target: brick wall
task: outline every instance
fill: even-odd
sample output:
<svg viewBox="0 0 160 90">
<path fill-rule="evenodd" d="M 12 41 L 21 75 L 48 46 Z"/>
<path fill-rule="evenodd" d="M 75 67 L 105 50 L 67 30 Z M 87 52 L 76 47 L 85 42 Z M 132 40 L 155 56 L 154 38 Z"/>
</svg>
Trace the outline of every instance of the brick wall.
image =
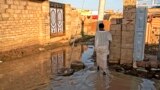
<svg viewBox="0 0 160 90">
<path fill-rule="evenodd" d="M 73 37 L 81 34 L 81 26 L 82 28 L 81 21 L 81 16 L 79 12 L 77 12 L 79 11 L 71 7 L 71 5 L 67 4 L 65 6 L 65 16 L 66 14 L 65 18 L 66 30 L 65 29 L 67 37 L 70 38 L 71 38 L 72 35 Z"/>
<path fill-rule="evenodd" d="M 38 38 L 38 33 L 41 28 L 41 8 L 42 4 L 40 3 L 35 2 L 31 2 L 27 0 L 0 0 L 0 45 L 0 50 L 3 51 L 4 51 L 17 48 L 20 47 L 36 44 L 38 44 L 39 43 Z"/>
<path fill-rule="evenodd" d="M 160 18 L 158 17 L 154 17 L 156 18 L 151 18 L 151 22 L 147 22 L 147 26 L 146 35 L 146 39 L 145 43 L 151 45 L 155 45 L 159 43 L 159 38 L 160 37 L 156 36 L 160 34 Z"/>
<path fill-rule="evenodd" d="M 65 30 L 64 28 L 65 34 L 62 36 L 58 36 L 51 38 L 50 35 L 51 31 L 50 33 L 50 18 L 51 20 L 49 13 L 50 15 L 49 10 L 49 3 L 46 1 L 47 2 L 43 3 L 42 9 L 43 13 L 42 11 L 43 15 L 42 20 L 42 31 L 40 33 L 41 37 L 40 38 L 41 44 L 48 43 L 57 42 L 61 40 L 68 41 L 70 40 L 72 36 L 79 36 L 81 31 L 81 22 L 80 17 L 81 17 L 77 10 L 71 7 L 71 5 L 67 4 L 63 5 L 65 6 L 64 11 L 64 16 Z"/>
<path fill-rule="evenodd" d="M 88 18 L 85 22 L 85 30 L 86 34 L 91 35 L 95 35 L 95 34 L 97 27 L 97 20 L 89 19 Z M 103 20 L 104 25 L 105 25 L 104 29 L 106 30 L 110 30 L 110 21 L 106 20 Z"/>
<path fill-rule="evenodd" d="M 50 9 L 49 1 L 47 0 L 42 1 L 38 0 L 28 1 L 30 0 L 0 0 L 0 52 L 7 51 L 13 49 L 29 46 L 37 44 L 43 44 L 55 42 L 62 40 L 69 41 L 69 40 L 71 37 L 71 35 L 75 35 L 76 29 L 77 31 L 77 35 L 80 34 L 81 28 L 80 14 L 69 5 L 65 5 L 65 30 L 65 35 L 51 38 L 50 35 L 50 11 L 49 13 Z"/>
</svg>

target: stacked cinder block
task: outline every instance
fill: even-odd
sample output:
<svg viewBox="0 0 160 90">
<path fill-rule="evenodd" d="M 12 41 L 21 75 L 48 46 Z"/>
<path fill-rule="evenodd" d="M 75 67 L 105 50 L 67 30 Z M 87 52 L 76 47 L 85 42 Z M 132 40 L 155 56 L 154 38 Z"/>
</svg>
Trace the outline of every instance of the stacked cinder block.
<svg viewBox="0 0 160 90">
<path fill-rule="evenodd" d="M 112 63 L 119 63 L 121 58 L 121 44 L 122 40 L 121 42 L 122 34 L 122 19 L 120 18 L 113 18 L 111 21 L 110 31 L 112 35 L 112 42 L 110 46 L 110 53 L 109 62 Z"/>
<path fill-rule="evenodd" d="M 122 34 L 122 38 L 121 53 L 121 59 L 120 63 L 123 64 L 131 64 L 133 60 L 134 40 L 134 36 L 136 21 L 135 23 L 136 17 L 136 0 L 124 0 L 124 8 L 123 15 L 124 19 L 123 17 Z"/>
</svg>

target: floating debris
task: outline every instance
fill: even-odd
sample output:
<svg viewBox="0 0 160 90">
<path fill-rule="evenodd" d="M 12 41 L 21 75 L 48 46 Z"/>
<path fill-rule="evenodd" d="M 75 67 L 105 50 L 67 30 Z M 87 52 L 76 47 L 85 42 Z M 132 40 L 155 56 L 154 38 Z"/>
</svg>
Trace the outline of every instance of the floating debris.
<svg viewBox="0 0 160 90">
<path fill-rule="evenodd" d="M 39 51 L 44 51 L 46 49 L 44 48 L 39 48 Z"/>
<path fill-rule="evenodd" d="M 160 68 L 151 68 L 151 71 L 160 71 Z"/>
<path fill-rule="evenodd" d="M 58 74 L 56 75 L 61 76 L 70 76 L 74 74 L 74 70 L 69 68 L 62 68 L 58 70 Z"/>
<path fill-rule="evenodd" d="M 120 72 L 125 74 L 134 76 L 139 77 L 151 79 L 154 78 L 160 80 L 160 68 L 154 68 L 146 67 L 148 68 L 144 67 L 146 68 L 142 67 L 139 67 L 135 69 L 136 68 L 131 68 L 130 66 L 122 65 L 111 65 L 108 67 L 112 70 L 117 71 L 115 72 Z"/>
<path fill-rule="evenodd" d="M 0 63 L 3 63 L 3 61 L 0 61 Z"/>
<path fill-rule="evenodd" d="M 156 79 L 160 79 L 160 73 L 156 73 L 155 76 Z"/>
<path fill-rule="evenodd" d="M 94 59 L 90 59 L 90 61 L 95 62 L 97 61 Z"/>
<path fill-rule="evenodd" d="M 85 68 L 85 66 L 83 62 L 79 61 L 75 61 L 71 63 L 71 69 L 76 70 L 74 71 L 78 71 Z"/>
<path fill-rule="evenodd" d="M 89 45 L 88 48 L 94 48 L 94 46 Z"/>
<path fill-rule="evenodd" d="M 135 70 L 143 72 L 149 72 L 144 68 L 138 68 Z"/>
</svg>

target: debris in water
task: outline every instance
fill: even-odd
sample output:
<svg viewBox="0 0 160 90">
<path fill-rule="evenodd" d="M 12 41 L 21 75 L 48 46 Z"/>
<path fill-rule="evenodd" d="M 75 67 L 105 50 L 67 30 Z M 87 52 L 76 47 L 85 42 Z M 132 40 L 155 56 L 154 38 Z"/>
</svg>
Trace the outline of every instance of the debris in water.
<svg viewBox="0 0 160 90">
<path fill-rule="evenodd" d="M 3 61 L 0 61 L 0 63 L 3 63 Z"/>
<path fill-rule="evenodd" d="M 61 76 L 68 76 L 73 75 L 74 71 L 73 69 L 67 68 L 62 68 L 58 70 L 58 75 Z"/>
<path fill-rule="evenodd" d="M 124 72 L 125 71 L 124 68 L 120 67 L 122 66 L 117 65 L 113 65 L 109 67 L 117 72 Z"/>
<path fill-rule="evenodd" d="M 93 62 L 96 62 L 96 60 L 94 59 L 89 59 Z"/>
<path fill-rule="evenodd" d="M 138 68 L 135 70 L 143 72 L 148 72 L 146 69 L 142 68 Z"/>
<path fill-rule="evenodd" d="M 46 49 L 44 48 L 39 48 L 39 51 L 44 51 Z"/>
<path fill-rule="evenodd" d="M 120 66 L 126 70 L 132 70 L 133 68 L 134 67 L 130 64 L 123 64 Z"/>
<path fill-rule="evenodd" d="M 115 72 L 120 72 L 128 75 L 132 75 L 138 77 L 149 78 L 150 79 L 154 78 L 159 80 L 160 78 L 160 68 L 151 68 L 150 66 L 146 67 L 139 67 L 135 69 L 130 66 L 124 65 L 111 65 L 108 67 L 112 70 L 117 71 Z"/>
<path fill-rule="evenodd" d="M 160 79 L 160 73 L 156 73 L 155 76 L 156 79 Z"/>
<path fill-rule="evenodd" d="M 71 64 L 71 69 L 75 70 L 76 71 L 80 70 L 85 68 L 85 66 L 83 62 L 79 61 L 73 61 Z"/>
<path fill-rule="evenodd" d="M 160 71 L 160 68 L 151 68 L 151 71 Z"/>
</svg>

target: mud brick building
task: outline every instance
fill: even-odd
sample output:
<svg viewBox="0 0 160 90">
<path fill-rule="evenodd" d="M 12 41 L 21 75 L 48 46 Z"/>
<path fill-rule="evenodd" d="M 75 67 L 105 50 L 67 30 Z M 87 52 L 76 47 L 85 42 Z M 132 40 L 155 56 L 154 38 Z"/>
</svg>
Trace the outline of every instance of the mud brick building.
<svg viewBox="0 0 160 90">
<path fill-rule="evenodd" d="M 152 45 L 157 44 L 159 43 L 159 39 L 158 35 L 160 34 L 160 8 L 152 8 L 148 10 L 148 19 L 147 23 L 146 38 L 146 44 L 154 44 Z"/>
<path fill-rule="evenodd" d="M 56 42 L 60 40 L 64 40 L 68 41 L 71 37 L 73 34 L 74 36 L 77 29 L 77 35 L 80 34 L 81 28 L 80 15 L 80 14 L 69 5 L 60 4 L 56 3 L 52 3 L 47 0 L 0 0 L 0 52 L 8 51 L 10 50 L 33 45 L 41 44 L 41 45 L 49 43 Z"/>
</svg>

